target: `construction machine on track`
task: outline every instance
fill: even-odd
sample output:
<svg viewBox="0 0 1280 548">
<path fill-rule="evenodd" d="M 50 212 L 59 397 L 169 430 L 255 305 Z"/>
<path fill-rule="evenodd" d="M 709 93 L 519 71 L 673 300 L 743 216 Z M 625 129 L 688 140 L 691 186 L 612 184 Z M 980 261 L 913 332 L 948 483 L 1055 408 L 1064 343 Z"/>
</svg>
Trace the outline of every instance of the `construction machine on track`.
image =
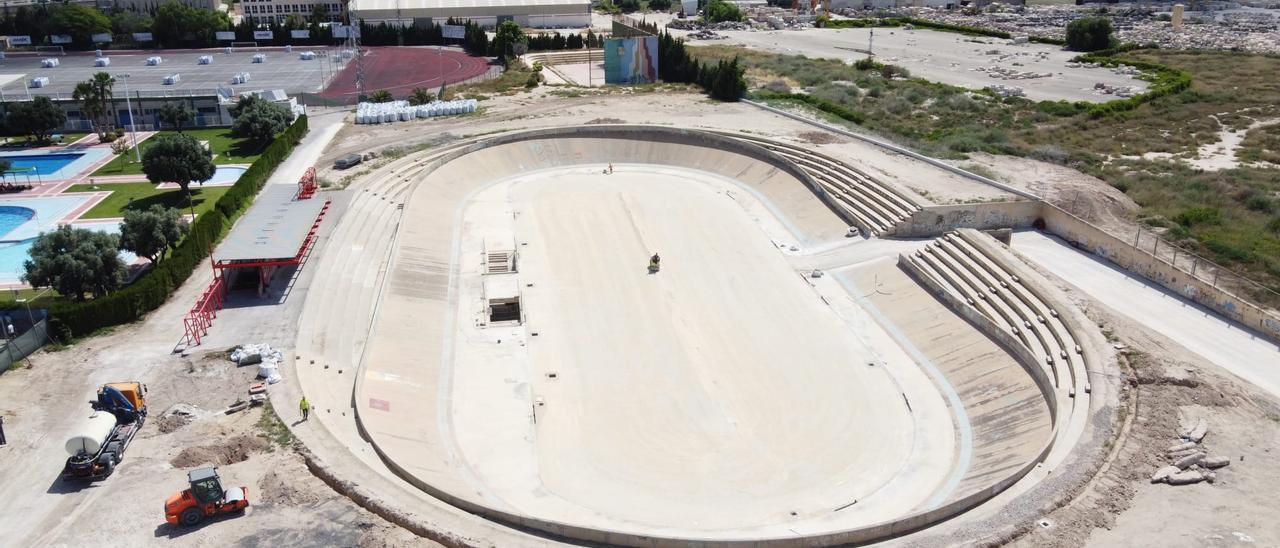
<svg viewBox="0 0 1280 548">
<path fill-rule="evenodd" d="M 188 473 L 189 488 L 168 498 L 165 503 L 166 522 L 174 525 L 195 526 L 206 518 L 218 515 L 244 511 L 249 505 L 247 498 L 247 486 L 235 487 L 223 490 L 217 468 L 200 468 Z"/>
</svg>

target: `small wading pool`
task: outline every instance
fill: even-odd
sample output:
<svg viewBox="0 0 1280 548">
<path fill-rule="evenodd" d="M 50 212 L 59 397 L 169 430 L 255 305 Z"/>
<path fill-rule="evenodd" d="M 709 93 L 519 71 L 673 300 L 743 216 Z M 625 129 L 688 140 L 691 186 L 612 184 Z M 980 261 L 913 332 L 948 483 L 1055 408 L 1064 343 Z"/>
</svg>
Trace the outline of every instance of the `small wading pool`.
<svg viewBox="0 0 1280 548">
<path fill-rule="evenodd" d="M 231 166 L 218 166 L 212 178 L 204 183 L 209 184 L 228 184 L 235 183 L 247 170 L 248 168 Z"/>
<path fill-rule="evenodd" d="M 35 210 L 25 207 L 4 205 L 0 205 L 0 241 L 3 241 L 5 236 L 24 223 L 31 219 L 35 214 Z"/>
</svg>

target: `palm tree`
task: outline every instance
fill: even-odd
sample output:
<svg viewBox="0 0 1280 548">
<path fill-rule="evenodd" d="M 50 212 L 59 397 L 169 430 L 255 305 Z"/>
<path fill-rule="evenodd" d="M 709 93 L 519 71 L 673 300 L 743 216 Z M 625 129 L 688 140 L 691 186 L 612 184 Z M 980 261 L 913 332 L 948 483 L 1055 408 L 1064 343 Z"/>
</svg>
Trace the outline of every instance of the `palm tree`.
<svg viewBox="0 0 1280 548">
<path fill-rule="evenodd" d="M 370 97 L 370 102 L 377 103 L 390 102 L 394 100 L 394 99 L 390 92 L 386 90 L 378 90 L 373 93 Z"/>
<path fill-rule="evenodd" d="M 424 88 L 414 88 L 408 100 L 411 105 L 424 105 L 432 102 L 436 98 L 435 94 Z"/>
<path fill-rule="evenodd" d="M 91 120 L 99 137 L 103 138 L 112 127 L 111 118 L 111 100 L 113 96 L 113 87 L 116 80 L 108 72 L 97 72 L 91 79 L 77 84 L 73 92 L 73 99 L 81 102 L 82 110 L 87 117 Z"/>
</svg>

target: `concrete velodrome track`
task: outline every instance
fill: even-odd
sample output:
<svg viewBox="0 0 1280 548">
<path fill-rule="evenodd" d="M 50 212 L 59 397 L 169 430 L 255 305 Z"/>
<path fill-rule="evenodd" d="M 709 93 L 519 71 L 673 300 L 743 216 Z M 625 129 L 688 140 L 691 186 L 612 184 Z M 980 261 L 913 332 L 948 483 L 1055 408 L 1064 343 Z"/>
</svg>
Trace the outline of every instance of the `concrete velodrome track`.
<svg viewBox="0 0 1280 548">
<path fill-rule="evenodd" d="M 320 416 L 339 438 L 362 437 L 385 467 L 436 498 L 504 524 L 590 542 L 636 545 L 822 545 L 879 540 L 918 530 L 991 501 L 1009 502 L 1030 491 L 1057 466 L 1081 459 L 1072 452 L 1096 406 L 1080 359 L 1053 367 L 1011 338 L 948 309 L 928 274 L 894 266 L 894 260 L 921 247 L 921 241 L 845 238 L 849 221 L 818 182 L 781 156 L 729 136 L 645 126 L 594 126 L 514 132 L 407 157 L 382 168 L 382 182 L 355 201 L 320 258 L 316 283 L 326 297 L 307 299 L 297 352 L 360 365 L 354 375 L 298 366 L 304 389 L 322 406 L 355 407 L 355 417 Z M 519 294 L 522 322 L 491 323 L 485 303 L 496 292 Z M 490 274 L 492 252 L 515 251 L 515 272 Z M 664 259 L 661 273 L 646 273 L 647 257 L 657 251 Z M 335 339 L 339 321 L 356 334 Z"/>
</svg>

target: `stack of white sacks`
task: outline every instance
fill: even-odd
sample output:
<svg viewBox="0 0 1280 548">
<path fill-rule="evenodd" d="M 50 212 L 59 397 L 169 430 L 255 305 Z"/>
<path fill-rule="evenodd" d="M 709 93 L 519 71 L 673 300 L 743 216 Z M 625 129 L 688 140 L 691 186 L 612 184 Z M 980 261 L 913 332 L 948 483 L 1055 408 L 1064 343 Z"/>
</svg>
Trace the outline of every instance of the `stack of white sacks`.
<svg viewBox="0 0 1280 548">
<path fill-rule="evenodd" d="M 266 379 L 269 384 L 274 384 L 282 380 L 279 371 L 279 364 L 284 357 L 279 350 L 273 349 L 269 344 L 261 344 L 250 344 L 237 347 L 230 355 L 230 359 L 240 365 L 250 365 L 257 364 L 259 368 L 258 377 Z"/>
<path fill-rule="evenodd" d="M 473 99 L 438 101 L 414 106 L 405 101 L 397 101 L 382 103 L 374 103 L 362 102 L 358 104 L 357 109 L 356 124 L 372 124 L 414 120 L 412 119 L 462 114 L 475 112 L 478 106 L 477 101 Z"/>
</svg>

